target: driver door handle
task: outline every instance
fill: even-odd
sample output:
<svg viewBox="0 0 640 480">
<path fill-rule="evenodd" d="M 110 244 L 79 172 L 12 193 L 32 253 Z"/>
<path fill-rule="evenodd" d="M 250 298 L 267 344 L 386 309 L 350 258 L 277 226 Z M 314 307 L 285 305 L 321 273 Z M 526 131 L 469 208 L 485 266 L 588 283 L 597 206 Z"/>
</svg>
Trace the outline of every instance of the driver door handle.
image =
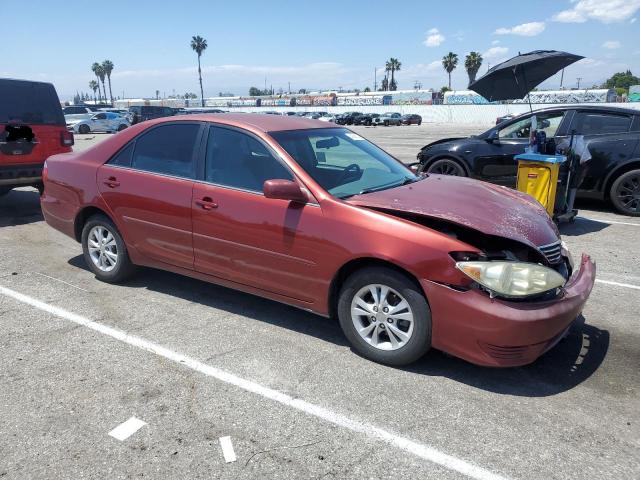
<svg viewBox="0 0 640 480">
<path fill-rule="evenodd" d="M 198 200 L 195 201 L 196 205 L 200 206 L 203 210 L 210 210 L 214 209 L 218 207 L 218 204 L 214 202 L 213 201 L 211 197 L 203 197 L 202 199 Z"/>
</svg>

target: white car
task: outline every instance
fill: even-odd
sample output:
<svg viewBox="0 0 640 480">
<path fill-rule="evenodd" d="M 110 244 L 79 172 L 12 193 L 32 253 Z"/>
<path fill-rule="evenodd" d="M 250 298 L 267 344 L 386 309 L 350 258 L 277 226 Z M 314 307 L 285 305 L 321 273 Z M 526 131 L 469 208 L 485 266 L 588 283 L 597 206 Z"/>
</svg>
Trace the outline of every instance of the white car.
<svg viewBox="0 0 640 480">
<path fill-rule="evenodd" d="M 91 115 L 70 116 L 66 117 L 67 129 L 71 130 L 75 133 L 86 134 L 92 132 L 114 132 L 123 130 L 130 126 L 130 121 L 126 118 L 115 113 L 109 112 L 99 112 Z"/>
<path fill-rule="evenodd" d="M 322 116 L 318 118 L 318 120 L 333 123 L 335 123 L 336 117 L 336 115 L 328 113 L 327 113 Z"/>
</svg>

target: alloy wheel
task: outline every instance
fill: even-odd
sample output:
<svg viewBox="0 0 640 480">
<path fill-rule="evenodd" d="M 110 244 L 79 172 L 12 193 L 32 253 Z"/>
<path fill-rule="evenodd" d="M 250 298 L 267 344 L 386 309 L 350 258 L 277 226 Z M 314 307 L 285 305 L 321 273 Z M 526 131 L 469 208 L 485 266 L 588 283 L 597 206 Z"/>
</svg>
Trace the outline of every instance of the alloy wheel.
<svg viewBox="0 0 640 480">
<path fill-rule="evenodd" d="M 465 176 L 464 171 L 460 164 L 454 161 L 445 159 L 437 161 L 431 165 L 428 169 L 429 173 L 444 175 L 459 176 Z"/>
<path fill-rule="evenodd" d="M 411 338 L 414 328 L 414 318 L 412 310 L 406 299 L 394 289 L 382 284 L 371 284 L 365 286 L 358 291 L 351 302 L 351 319 L 359 335 L 372 346 L 381 350 L 396 350 L 404 347 Z"/>
<path fill-rule="evenodd" d="M 87 239 L 87 245 L 90 257 L 95 266 L 100 270 L 104 272 L 110 272 L 115 268 L 118 262 L 118 249 L 115 237 L 104 225 L 97 225 L 90 230 Z"/>
<path fill-rule="evenodd" d="M 629 211 L 631 213 L 640 213 L 640 173 L 638 174 L 630 175 L 626 176 L 622 182 L 617 187 L 615 194 L 622 209 Z"/>
</svg>

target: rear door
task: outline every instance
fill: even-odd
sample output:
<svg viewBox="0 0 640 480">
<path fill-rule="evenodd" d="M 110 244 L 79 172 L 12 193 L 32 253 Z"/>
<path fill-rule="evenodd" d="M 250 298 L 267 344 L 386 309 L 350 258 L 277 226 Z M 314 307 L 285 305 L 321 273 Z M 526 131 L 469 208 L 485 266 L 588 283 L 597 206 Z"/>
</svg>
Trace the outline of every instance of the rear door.
<svg viewBox="0 0 640 480">
<path fill-rule="evenodd" d="M 580 187 L 581 190 L 602 190 L 604 182 L 611 171 L 631 158 L 639 140 L 640 132 L 630 132 L 634 116 L 630 114 L 605 111 L 584 110 L 576 112 L 570 129 L 578 135 L 583 135 L 592 158 L 585 166 L 584 178 Z"/>
<path fill-rule="evenodd" d="M 152 127 L 130 142 L 98 170 L 97 179 L 100 192 L 119 225 L 128 244 L 132 245 L 138 252 L 156 261 L 188 269 L 193 269 L 193 254 L 191 216 L 191 204 L 197 159 L 203 126 L 196 122 L 176 122 Z"/>
</svg>

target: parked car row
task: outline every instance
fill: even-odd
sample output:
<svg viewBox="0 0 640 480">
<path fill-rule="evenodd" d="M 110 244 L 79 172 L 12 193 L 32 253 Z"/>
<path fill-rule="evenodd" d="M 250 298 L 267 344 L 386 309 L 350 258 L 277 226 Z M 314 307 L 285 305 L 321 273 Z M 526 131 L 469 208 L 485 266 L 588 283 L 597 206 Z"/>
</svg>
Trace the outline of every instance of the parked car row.
<svg viewBox="0 0 640 480">
<path fill-rule="evenodd" d="M 337 116 L 336 123 L 342 125 L 360 125 L 371 126 L 412 125 L 414 124 L 421 125 L 422 119 L 420 115 L 414 114 L 407 114 L 403 115 L 396 112 L 392 112 L 380 114 L 376 113 L 347 112 Z"/>
</svg>

